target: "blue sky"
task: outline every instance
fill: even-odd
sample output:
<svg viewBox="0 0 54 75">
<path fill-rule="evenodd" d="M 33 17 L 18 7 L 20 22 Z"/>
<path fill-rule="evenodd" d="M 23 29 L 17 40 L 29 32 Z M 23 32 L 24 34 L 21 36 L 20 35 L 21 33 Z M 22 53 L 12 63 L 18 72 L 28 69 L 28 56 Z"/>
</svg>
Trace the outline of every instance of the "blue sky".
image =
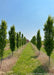
<svg viewBox="0 0 54 75">
<path fill-rule="evenodd" d="M 40 29 L 42 40 L 44 39 L 44 34 L 43 27 L 44 29 L 44 24 L 46 21 L 49 15 L 51 15 L 53 18 L 54 14 L 54 0 L 0 0 L 0 24 L 2 19 L 6 21 L 8 26 L 7 31 L 9 31 L 11 26 L 12 26 L 14 23 L 16 32 L 17 32 L 21 31 L 29 40 L 33 37 L 32 36 L 37 34 L 38 29 Z"/>
</svg>

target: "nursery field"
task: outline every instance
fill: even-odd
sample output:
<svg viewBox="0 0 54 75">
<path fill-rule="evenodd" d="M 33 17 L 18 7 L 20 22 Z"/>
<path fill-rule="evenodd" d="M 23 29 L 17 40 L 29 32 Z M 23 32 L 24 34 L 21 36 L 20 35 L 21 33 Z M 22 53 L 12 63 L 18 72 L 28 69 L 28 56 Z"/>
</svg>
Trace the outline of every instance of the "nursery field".
<svg viewBox="0 0 54 75">
<path fill-rule="evenodd" d="M 0 75 L 54 75 L 54 17 L 53 13 L 54 7 L 53 9 L 54 5 L 54 0 L 40 0 L 42 1 L 38 0 L 1 0 L 0 3 L 0 12 L 1 10 L 0 15 Z"/>
<path fill-rule="evenodd" d="M 33 72 L 34 73 L 36 69 L 37 71 L 38 72 L 37 68 L 38 70 L 38 66 L 41 66 L 41 64 L 38 60 L 38 59 L 35 58 L 35 52 L 32 47 L 30 42 L 29 44 L 28 42 L 28 44 L 24 50 L 23 50 L 22 54 L 16 64 L 12 69 L 14 72 L 15 73 L 17 74 L 18 73 L 21 75 L 23 75 L 27 73 L 28 73 L 28 74 Z M 42 69 L 39 70 L 44 72 L 44 70 Z"/>
<path fill-rule="evenodd" d="M 54 61 L 52 61 L 53 58 L 53 52 L 51 56 L 51 66 L 49 67 L 49 65 L 48 65 L 48 56 L 46 55 L 46 52 L 45 52 L 44 48 L 41 48 L 41 51 L 39 56 L 39 52 L 38 49 L 33 44 L 29 43 L 27 44 L 26 48 L 23 51 L 19 59 L 18 59 L 17 63 L 12 67 L 11 71 L 13 71 L 13 74 L 16 74 L 16 75 L 19 74 L 19 75 L 26 75 L 27 74 L 27 75 L 30 75 L 31 74 L 31 75 L 39 75 L 39 72 L 41 75 L 50 75 L 48 73 L 53 73 L 54 72 L 54 68 L 53 67 L 54 64 L 53 63 L 54 63 Z M 53 62 L 53 63 L 52 62 Z"/>
<path fill-rule="evenodd" d="M 24 46 L 19 48 L 17 51 L 17 47 L 14 53 L 14 55 L 9 58 L 7 58 L 9 54 L 11 54 L 10 48 L 9 50 L 4 50 L 5 54 L 3 58 L 7 57 L 6 58 L 8 59 L 4 59 L 2 62 L 2 66 L 0 68 L 1 68 L 0 71 L 1 74 L 5 75 L 9 74 L 7 75 L 40 75 L 38 74 L 43 75 L 49 75 L 49 73 L 54 73 L 54 53 L 53 55 L 54 51 L 52 52 L 51 57 L 50 67 L 49 68 L 48 61 L 49 60 L 47 55 L 43 47 L 41 47 L 40 55 L 39 56 L 39 51 L 36 47 L 35 45 L 34 45 L 30 42 L 26 44 L 24 48 Z M 20 58 L 19 56 L 20 54 Z M 6 66 L 6 70 L 5 68 Z"/>
</svg>

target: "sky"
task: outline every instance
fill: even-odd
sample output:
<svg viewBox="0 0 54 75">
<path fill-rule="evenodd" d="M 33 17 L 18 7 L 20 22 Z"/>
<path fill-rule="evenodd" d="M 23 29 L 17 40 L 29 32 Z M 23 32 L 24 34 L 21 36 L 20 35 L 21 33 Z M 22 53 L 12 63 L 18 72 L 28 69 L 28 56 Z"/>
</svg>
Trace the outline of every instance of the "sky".
<svg viewBox="0 0 54 75">
<path fill-rule="evenodd" d="M 15 26 L 15 31 L 17 32 L 21 31 L 24 35 L 24 37 L 25 35 L 27 39 L 31 40 L 32 36 L 34 36 L 35 35 L 36 37 L 38 29 L 40 29 L 40 33 L 43 41 L 44 39 L 44 30 L 43 32 L 44 25 L 49 15 L 53 17 L 54 15 L 54 0 L 0 0 L 0 23 L 1 25 L 1 20 L 5 20 L 7 23 L 7 33 L 9 31 L 11 26 L 14 24 Z M 7 37 L 8 39 L 8 34 Z"/>
</svg>

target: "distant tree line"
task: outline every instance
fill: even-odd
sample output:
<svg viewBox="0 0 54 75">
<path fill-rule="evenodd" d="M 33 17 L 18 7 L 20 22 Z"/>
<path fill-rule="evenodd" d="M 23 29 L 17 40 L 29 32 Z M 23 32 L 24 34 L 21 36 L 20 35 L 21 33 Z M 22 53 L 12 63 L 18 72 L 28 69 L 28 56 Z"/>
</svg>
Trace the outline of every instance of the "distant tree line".
<svg viewBox="0 0 54 75">
<path fill-rule="evenodd" d="M 22 32 L 16 33 L 15 30 L 15 26 L 14 25 L 10 28 L 9 35 L 10 47 L 10 48 L 12 52 L 12 56 L 15 49 L 15 45 L 18 49 L 21 45 L 22 47 L 25 43 L 26 45 L 26 36 L 25 38 L 23 34 L 20 33 Z"/>
<path fill-rule="evenodd" d="M 44 47 L 46 52 L 49 57 L 49 66 L 50 64 L 50 57 L 54 47 L 54 29 L 53 20 L 51 16 L 49 16 L 45 24 L 44 25 L 44 30 L 43 28 L 44 32 L 44 35 L 45 33 L 44 38 Z M 37 35 L 37 37 L 35 36 L 32 37 L 31 42 L 35 45 L 36 45 L 40 53 L 41 44 L 42 46 L 41 41 L 40 30 L 38 30 Z"/>
</svg>

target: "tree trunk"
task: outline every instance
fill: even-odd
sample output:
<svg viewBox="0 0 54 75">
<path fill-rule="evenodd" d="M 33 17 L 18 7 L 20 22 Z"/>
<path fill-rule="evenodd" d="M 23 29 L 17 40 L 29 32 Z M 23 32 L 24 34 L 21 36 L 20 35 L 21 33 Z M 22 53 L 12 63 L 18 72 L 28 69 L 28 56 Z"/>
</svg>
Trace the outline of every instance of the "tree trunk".
<svg viewBox="0 0 54 75">
<path fill-rule="evenodd" d="M 49 66 L 50 64 L 50 55 L 49 57 Z"/>
<path fill-rule="evenodd" d="M 13 50 L 12 52 L 12 57 L 13 55 Z"/>
<path fill-rule="evenodd" d="M 39 54 L 40 56 L 40 52 L 39 50 Z"/>
<path fill-rule="evenodd" d="M 1 57 L 1 65 L 2 63 L 2 55 Z"/>
<path fill-rule="evenodd" d="M 39 54 L 40 56 L 40 52 L 39 50 Z"/>
</svg>

